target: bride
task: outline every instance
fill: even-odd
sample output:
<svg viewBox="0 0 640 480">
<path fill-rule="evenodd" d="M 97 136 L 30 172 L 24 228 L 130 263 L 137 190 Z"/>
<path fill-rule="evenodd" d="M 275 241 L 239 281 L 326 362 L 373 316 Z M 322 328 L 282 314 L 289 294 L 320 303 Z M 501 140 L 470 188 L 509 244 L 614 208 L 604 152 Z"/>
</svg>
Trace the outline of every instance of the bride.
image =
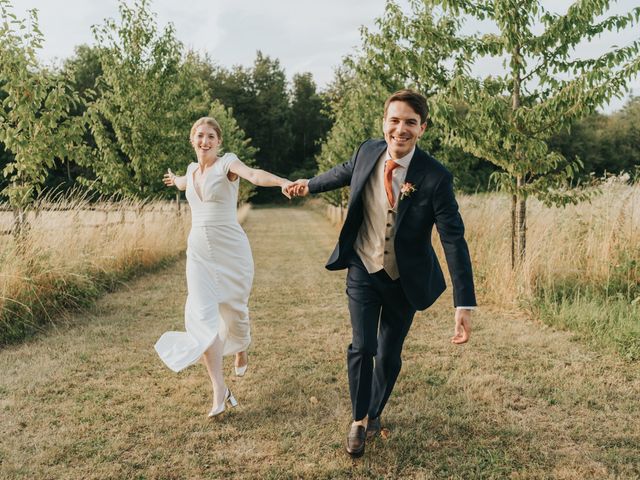
<svg viewBox="0 0 640 480">
<path fill-rule="evenodd" d="M 250 325 L 247 305 L 254 273 L 252 254 L 246 234 L 238 223 L 236 210 L 240 176 L 258 186 L 278 186 L 289 199 L 287 190 L 291 182 L 263 170 L 247 167 L 233 152 L 218 156 L 223 136 L 218 122 L 209 116 L 196 121 L 191 129 L 190 139 L 198 161 L 189 165 L 184 176 L 177 176 L 169 170 L 163 179 L 165 184 L 185 191 L 192 213 L 192 227 L 188 238 L 186 274 L 188 294 L 185 307 L 185 332 L 165 332 L 156 343 L 155 349 L 165 364 L 175 373 L 201 360 L 205 365 L 213 387 L 213 404 L 208 417 L 214 417 L 225 411 L 225 402 L 234 407 L 238 403 L 225 384 L 223 373 L 223 356 L 235 354 L 235 374 L 242 377 L 248 364 L 246 351 L 250 343 Z"/>
</svg>

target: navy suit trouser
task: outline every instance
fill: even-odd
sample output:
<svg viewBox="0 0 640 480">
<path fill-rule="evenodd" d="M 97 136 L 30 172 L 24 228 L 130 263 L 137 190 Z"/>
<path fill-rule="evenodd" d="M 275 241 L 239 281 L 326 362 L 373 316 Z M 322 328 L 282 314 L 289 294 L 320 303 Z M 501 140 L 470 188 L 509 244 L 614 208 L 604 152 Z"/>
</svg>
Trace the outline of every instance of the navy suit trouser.
<svg viewBox="0 0 640 480">
<path fill-rule="evenodd" d="M 352 341 L 347 350 L 347 364 L 353 419 L 359 421 L 367 415 L 371 418 L 377 418 L 382 412 L 391 394 L 402 365 L 401 356 L 403 344 L 416 312 L 407 299 L 399 280 L 392 280 L 384 270 L 369 275 L 358 256 L 354 254 L 347 273 L 347 291 L 352 329 Z"/>
</svg>

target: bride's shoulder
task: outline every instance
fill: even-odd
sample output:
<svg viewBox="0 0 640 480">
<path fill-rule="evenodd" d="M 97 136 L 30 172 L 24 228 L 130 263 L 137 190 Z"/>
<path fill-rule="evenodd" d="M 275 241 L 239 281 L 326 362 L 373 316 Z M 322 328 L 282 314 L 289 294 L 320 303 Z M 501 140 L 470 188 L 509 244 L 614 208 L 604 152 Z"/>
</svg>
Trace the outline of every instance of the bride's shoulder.
<svg viewBox="0 0 640 480">
<path fill-rule="evenodd" d="M 223 154 L 223 156 L 219 158 L 220 163 L 224 168 L 225 171 L 227 171 L 229 167 L 232 162 L 238 159 L 238 158 L 236 154 L 231 152 L 228 152 Z"/>
<path fill-rule="evenodd" d="M 235 153 L 231 152 L 225 152 L 221 158 L 225 160 L 226 162 L 230 162 L 235 160 L 238 159 L 237 155 Z"/>
</svg>

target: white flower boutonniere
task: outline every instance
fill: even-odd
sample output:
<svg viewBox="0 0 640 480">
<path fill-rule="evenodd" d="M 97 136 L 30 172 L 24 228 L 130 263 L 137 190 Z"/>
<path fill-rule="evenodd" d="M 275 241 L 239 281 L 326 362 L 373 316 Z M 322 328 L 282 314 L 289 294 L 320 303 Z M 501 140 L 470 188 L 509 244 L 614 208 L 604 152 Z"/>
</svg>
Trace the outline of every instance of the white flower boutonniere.
<svg viewBox="0 0 640 480">
<path fill-rule="evenodd" d="M 410 182 L 406 182 L 402 184 L 400 192 L 401 193 L 400 197 L 401 201 L 402 199 L 410 197 L 412 193 L 416 191 L 416 187 L 411 183 Z"/>
</svg>

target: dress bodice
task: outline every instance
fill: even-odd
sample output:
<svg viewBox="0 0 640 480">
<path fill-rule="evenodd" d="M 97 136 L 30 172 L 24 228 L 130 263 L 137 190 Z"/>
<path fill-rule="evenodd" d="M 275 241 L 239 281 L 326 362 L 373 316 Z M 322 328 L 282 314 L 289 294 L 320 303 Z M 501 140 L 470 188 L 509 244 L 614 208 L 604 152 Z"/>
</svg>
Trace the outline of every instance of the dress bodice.
<svg viewBox="0 0 640 480">
<path fill-rule="evenodd" d="M 233 223 L 237 223 L 237 203 L 239 184 L 239 178 L 232 182 L 227 178 L 230 164 L 238 158 L 234 153 L 226 153 L 215 161 L 206 174 L 201 184 L 201 198 L 196 191 L 194 184 L 194 173 L 198 167 L 198 163 L 192 163 L 188 166 L 186 175 L 187 179 L 186 197 L 190 206 L 192 217 L 192 226 L 198 226 L 219 225 Z"/>
</svg>

